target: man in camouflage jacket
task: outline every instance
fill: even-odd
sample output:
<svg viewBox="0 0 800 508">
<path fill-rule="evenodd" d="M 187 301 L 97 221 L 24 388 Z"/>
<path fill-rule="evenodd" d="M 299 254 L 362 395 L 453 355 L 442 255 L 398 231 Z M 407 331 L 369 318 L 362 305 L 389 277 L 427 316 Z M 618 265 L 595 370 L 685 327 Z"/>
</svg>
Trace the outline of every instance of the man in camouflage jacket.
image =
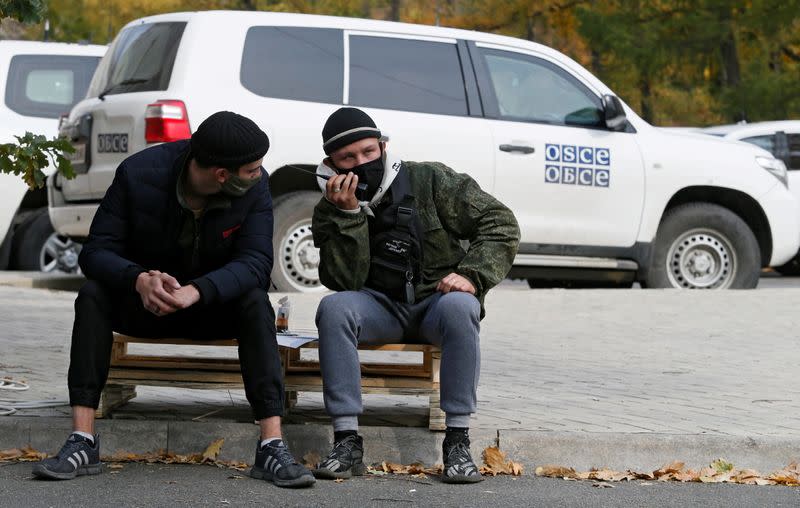
<svg viewBox="0 0 800 508">
<path fill-rule="evenodd" d="M 326 410 L 333 419 L 334 448 L 314 473 L 319 478 L 345 478 L 364 473 L 363 440 L 358 434 L 358 416 L 362 411 L 358 343 L 400 342 L 410 340 L 434 343 L 442 348 L 441 381 L 441 406 L 446 415 L 447 432 L 443 445 L 443 482 L 470 483 L 482 479 L 469 452 L 468 430 L 470 415 L 476 411 L 476 393 L 480 367 L 479 322 L 484 316 L 483 301 L 488 290 L 500 282 L 510 270 L 519 242 L 519 226 L 511 211 L 487 193 L 468 175 L 457 173 L 440 163 L 399 161 L 387 153 L 378 128 L 367 114 L 355 108 L 342 108 L 331 115 L 323 130 L 324 149 L 328 156 L 318 168 L 318 182 L 325 195 L 314 209 L 312 227 L 315 244 L 320 250 L 320 282 L 338 292 L 322 299 L 316 317 L 320 340 L 319 348 Z M 392 191 L 399 188 L 409 188 L 418 220 L 414 229 L 422 250 L 422 262 L 413 281 L 413 295 L 406 293 L 407 301 L 402 301 L 373 284 L 374 237 L 386 209 L 399 201 Z M 368 184 L 366 189 L 358 189 L 359 182 Z"/>
</svg>

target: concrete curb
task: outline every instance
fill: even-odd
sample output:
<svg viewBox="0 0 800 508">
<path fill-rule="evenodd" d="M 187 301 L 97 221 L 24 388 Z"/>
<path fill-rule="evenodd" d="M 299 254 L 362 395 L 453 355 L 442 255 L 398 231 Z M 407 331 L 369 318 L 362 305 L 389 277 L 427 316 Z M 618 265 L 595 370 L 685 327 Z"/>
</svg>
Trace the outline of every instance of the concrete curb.
<svg viewBox="0 0 800 508">
<path fill-rule="evenodd" d="M 623 470 L 651 471 L 675 460 L 685 461 L 687 467 L 700 468 L 721 457 L 731 462 L 738 468 L 753 468 L 766 475 L 800 459 L 800 440 L 775 437 L 761 437 L 619 433 L 563 433 L 534 431 L 473 429 L 471 433 L 472 449 L 477 461 L 481 449 L 498 444 L 509 458 L 524 465 L 526 472 L 532 474 L 537 465 L 550 464 L 568 466 L 580 470 L 601 467 Z M 253 424 L 217 422 L 115 420 L 97 420 L 97 432 L 101 435 L 103 456 L 123 452 L 138 454 L 163 450 L 180 454 L 198 453 L 216 439 L 226 438 L 219 459 L 252 463 L 258 428 Z M 365 440 L 365 461 L 372 464 L 384 461 L 406 464 L 418 462 L 428 465 L 441 463 L 441 444 L 444 434 L 421 428 L 369 426 L 359 429 Z M 3 417 L 0 421 L 0 450 L 29 445 L 39 451 L 55 452 L 72 428 L 69 418 Z M 329 450 L 333 432 L 328 425 L 284 425 L 284 435 L 297 459 L 313 452 L 323 457 Z"/>
<path fill-rule="evenodd" d="M 84 275 L 70 274 L 58 274 L 38 272 L 14 271 L 0 271 L 0 286 L 8 286 L 24 288 L 46 289 L 77 292 L 86 281 Z"/>
</svg>

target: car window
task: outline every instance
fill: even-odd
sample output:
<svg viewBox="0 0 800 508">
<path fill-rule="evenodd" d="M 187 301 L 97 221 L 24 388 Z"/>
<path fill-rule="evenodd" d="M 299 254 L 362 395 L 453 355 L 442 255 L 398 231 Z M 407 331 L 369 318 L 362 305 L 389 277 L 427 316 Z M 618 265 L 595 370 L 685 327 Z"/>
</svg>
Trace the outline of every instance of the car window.
<svg viewBox="0 0 800 508">
<path fill-rule="evenodd" d="M 167 90 L 177 51 L 186 23 L 182 22 L 162 22 L 160 23 L 150 23 L 129 27 L 121 31 L 100 64 L 91 84 L 88 96 L 94 97 L 107 90 L 107 95 L 133 92 Z M 119 85 L 111 90 L 112 85 Z M 127 80 L 128 84 L 121 84 Z"/>
<path fill-rule="evenodd" d="M 788 143 L 789 147 L 789 159 L 788 170 L 800 170 L 800 134 L 787 134 Z"/>
<path fill-rule="evenodd" d="M 247 33 L 242 59 L 240 79 L 243 86 L 252 92 L 266 97 L 341 104 L 343 96 L 343 36 L 341 30 L 333 29 L 258 26 L 250 28 Z"/>
<path fill-rule="evenodd" d="M 350 37 L 349 100 L 350 105 L 450 115 L 466 115 L 468 111 L 463 77 L 456 45 L 449 43 L 408 39 L 354 35 Z"/>
<path fill-rule="evenodd" d="M 775 139 L 774 135 L 758 135 L 760 136 L 755 136 L 744 138 L 741 140 L 752 144 L 764 149 L 775 155 Z"/>
<path fill-rule="evenodd" d="M 549 62 L 535 57 L 504 51 L 482 48 L 481 51 L 486 64 L 497 103 L 500 118 L 511 120 L 548 123 L 552 124 L 600 127 L 604 125 L 600 99 L 567 73 Z"/>
<path fill-rule="evenodd" d="M 62 114 L 68 112 L 75 103 L 84 98 L 92 75 L 101 58 L 90 56 L 41 55 L 17 55 L 11 58 L 5 92 L 5 102 L 10 109 L 22 115 L 51 118 L 57 118 Z"/>
</svg>

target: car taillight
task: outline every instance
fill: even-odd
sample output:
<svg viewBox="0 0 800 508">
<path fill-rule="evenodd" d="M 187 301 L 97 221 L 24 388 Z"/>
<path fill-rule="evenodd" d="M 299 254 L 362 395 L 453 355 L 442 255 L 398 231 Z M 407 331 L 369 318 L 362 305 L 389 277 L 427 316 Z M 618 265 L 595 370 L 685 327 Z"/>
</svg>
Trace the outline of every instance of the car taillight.
<svg viewBox="0 0 800 508">
<path fill-rule="evenodd" d="M 160 100 L 147 106 L 145 114 L 145 139 L 147 143 L 168 142 L 191 138 L 188 115 L 183 101 L 173 100 Z"/>
</svg>

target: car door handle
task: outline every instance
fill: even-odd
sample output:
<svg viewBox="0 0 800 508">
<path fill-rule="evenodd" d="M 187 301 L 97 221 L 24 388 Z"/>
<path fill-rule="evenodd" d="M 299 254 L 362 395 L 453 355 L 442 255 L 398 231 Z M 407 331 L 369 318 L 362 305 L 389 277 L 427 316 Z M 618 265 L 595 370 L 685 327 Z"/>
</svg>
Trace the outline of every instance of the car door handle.
<svg viewBox="0 0 800 508">
<path fill-rule="evenodd" d="M 530 146 L 524 145 L 501 144 L 499 147 L 500 150 L 506 152 L 518 152 L 524 154 L 529 154 L 535 152 L 535 148 Z"/>
</svg>

